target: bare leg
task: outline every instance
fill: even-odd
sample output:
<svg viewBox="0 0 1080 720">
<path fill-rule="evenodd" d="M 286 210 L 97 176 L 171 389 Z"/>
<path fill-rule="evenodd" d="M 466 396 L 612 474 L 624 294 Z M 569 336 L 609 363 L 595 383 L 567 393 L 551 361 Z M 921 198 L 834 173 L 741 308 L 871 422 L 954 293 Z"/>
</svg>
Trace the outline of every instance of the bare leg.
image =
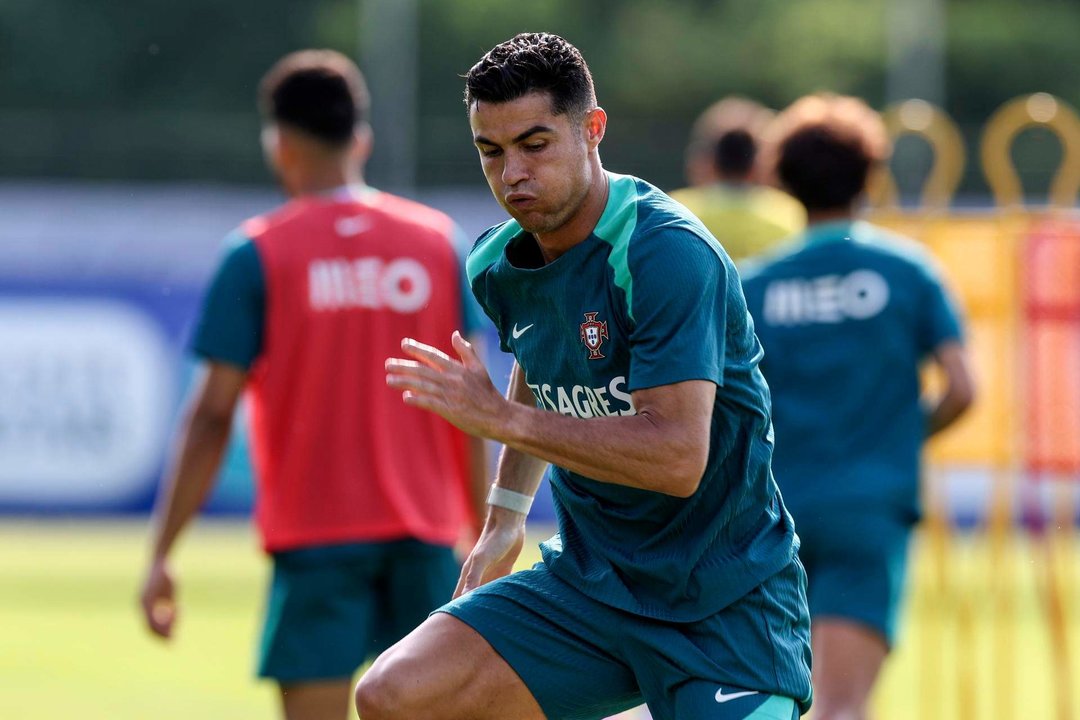
<svg viewBox="0 0 1080 720">
<path fill-rule="evenodd" d="M 868 702 L 874 684 L 888 650 L 885 640 L 880 634 L 863 625 L 838 618 L 813 618 L 812 632 L 814 697 L 813 716 L 816 720 L 866 720 Z"/>
<path fill-rule="evenodd" d="M 348 713 L 350 682 L 349 678 L 331 681 L 289 684 L 280 686 L 284 716 L 286 720 L 344 720 Z"/>
<path fill-rule="evenodd" d="M 359 716 L 364 720 L 545 720 L 538 704 L 516 673 L 475 630 L 450 615 L 438 612 L 398 643 L 382 654 L 362 678 L 356 688 L 356 702 Z"/>
</svg>

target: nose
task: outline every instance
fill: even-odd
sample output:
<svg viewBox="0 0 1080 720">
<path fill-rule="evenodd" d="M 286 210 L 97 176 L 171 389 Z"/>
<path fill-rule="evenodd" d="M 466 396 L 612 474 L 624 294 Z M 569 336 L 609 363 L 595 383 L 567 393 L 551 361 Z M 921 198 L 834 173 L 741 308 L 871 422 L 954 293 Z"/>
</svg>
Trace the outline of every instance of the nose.
<svg viewBox="0 0 1080 720">
<path fill-rule="evenodd" d="M 506 153 L 504 157 L 504 163 L 502 171 L 502 180 L 505 185 L 509 186 L 513 186 L 528 178 L 528 168 L 525 159 L 521 153 L 512 151 Z"/>
</svg>

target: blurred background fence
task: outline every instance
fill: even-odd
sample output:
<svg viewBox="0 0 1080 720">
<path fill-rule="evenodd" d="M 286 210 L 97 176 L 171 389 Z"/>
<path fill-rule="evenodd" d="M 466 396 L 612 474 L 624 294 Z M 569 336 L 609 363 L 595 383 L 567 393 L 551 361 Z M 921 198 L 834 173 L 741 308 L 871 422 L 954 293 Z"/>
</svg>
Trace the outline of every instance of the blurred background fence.
<svg viewBox="0 0 1080 720">
<path fill-rule="evenodd" d="M 877 179 L 870 219 L 924 242 L 943 267 L 968 316 L 969 341 L 980 387 L 980 399 L 971 413 L 932 442 L 922 492 L 925 512 L 908 614 L 917 653 L 918 718 L 987 717 L 1044 717 L 1066 720 L 1077 716 L 1075 649 L 1079 636 L 1075 566 L 1080 562 L 1075 530 L 1080 467 L 1080 219 L 1075 207 L 1080 186 L 1080 120 L 1073 109 L 1049 94 L 1038 93 L 1009 100 L 989 118 L 982 135 L 979 157 L 996 204 L 992 207 L 959 212 L 950 204 L 967 158 L 961 135 L 946 113 L 922 100 L 907 101 L 886 109 L 887 124 L 894 138 L 913 133 L 927 142 L 933 156 L 918 207 L 898 208 L 895 181 L 887 172 Z M 1027 207 L 1011 151 L 1017 135 L 1030 128 L 1046 129 L 1057 137 L 1062 153 L 1045 202 Z M 950 498 L 950 483 L 969 485 L 960 516 Z M 975 531 L 959 540 L 951 527 L 958 524 Z M 1042 701 L 1022 707 L 1020 697 L 1037 694 Z M 1033 661 L 1043 671 L 1036 677 L 1024 672 Z M 881 687 L 876 700 L 887 708 L 887 690 Z M 982 582 L 964 579 L 974 568 Z M 1025 592 L 1035 608 L 1022 609 Z M 973 561 L 972 542 L 981 556 Z"/>
</svg>

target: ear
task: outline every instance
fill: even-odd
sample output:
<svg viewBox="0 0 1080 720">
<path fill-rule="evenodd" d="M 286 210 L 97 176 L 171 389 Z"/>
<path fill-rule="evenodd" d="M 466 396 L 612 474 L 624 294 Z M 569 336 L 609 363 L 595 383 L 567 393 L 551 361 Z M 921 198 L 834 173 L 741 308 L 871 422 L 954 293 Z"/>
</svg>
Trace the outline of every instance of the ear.
<svg viewBox="0 0 1080 720">
<path fill-rule="evenodd" d="M 373 132 L 369 124 L 365 123 L 357 127 L 354 133 L 352 144 L 351 155 L 354 161 L 363 167 L 370 157 L 373 147 Z"/>
<path fill-rule="evenodd" d="M 586 140 L 591 150 L 596 148 L 600 143 L 604 136 L 606 130 L 607 116 L 605 111 L 601 107 L 596 107 L 588 112 L 585 117 L 585 121 Z"/>
<path fill-rule="evenodd" d="M 267 124 L 262 127 L 260 135 L 260 140 L 264 156 L 270 167 L 276 170 L 280 164 L 280 132 L 278 126 L 273 124 Z"/>
</svg>

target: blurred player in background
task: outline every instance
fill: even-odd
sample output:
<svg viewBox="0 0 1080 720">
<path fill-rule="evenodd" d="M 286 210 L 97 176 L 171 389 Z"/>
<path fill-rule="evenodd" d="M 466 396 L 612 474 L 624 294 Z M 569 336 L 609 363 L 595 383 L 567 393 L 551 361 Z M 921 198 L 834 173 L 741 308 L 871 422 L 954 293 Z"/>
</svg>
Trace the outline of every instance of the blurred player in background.
<svg viewBox="0 0 1080 720">
<path fill-rule="evenodd" d="M 740 97 L 728 97 L 710 106 L 695 123 L 687 149 L 686 172 L 690 186 L 671 193 L 671 197 L 682 203 L 702 220 L 736 263 L 769 250 L 804 227 L 805 211 L 799 203 L 784 192 L 760 182 L 758 151 L 762 132 L 773 116 L 773 112 L 756 102 Z"/>
<path fill-rule="evenodd" d="M 721 246 L 683 207 L 641 179 L 605 172 L 598 157 L 608 118 L 596 102 L 591 75 L 579 51 L 557 35 L 529 32 L 492 48 L 467 74 L 466 100 L 473 137 L 490 189 L 512 218 L 482 234 L 467 261 L 472 288 L 499 330 L 502 347 L 516 358 L 508 399 L 498 394 L 474 348 L 455 335 L 456 360 L 409 338 L 402 347 L 414 359 L 389 361 L 387 382 L 403 390 L 406 404 L 432 410 L 471 433 L 505 443 L 483 532 L 463 571 L 456 599 L 376 661 L 357 687 L 357 705 L 363 720 L 602 718 L 646 702 L 656 720 L 680 718 L 795 718 L 810 704 L 809 627 L 796 535 L 769 471 L 772 439 L 767 386 L 757 368 L 761 348 L 751 329 L 737 273 Z M 542 545 L 543 563 L 509 575 L 524 543 L 526 514 L 548 463 L 560 533 Z"/>
<path fill-rule="evenodd" d="M 446 343 L 455 328 L 476 329 L 478 315 L 463 277 L 464 238 L 449 218 L 437 211 L 364 185 L 362 170 L 371 148 L 367 89 L 358 68 L 342 54 L 329 51 L 304 51 L 284 57 L 264 78 L 259 91 L 265 152 L 291 202 L 272 213 L 247 221 L 233 237 L 207 293 L 192 346 L 203 362 L 178 439 L 179 456 L 167 474 L 157 509 L 151 560 L 141 599 L 149 629 L 164 638 L 173 634 L 177 585 L 168 560 L 178 534 L 192 518 L 213 485 L 241 393 L 249 396 L 258 530 L 274 564 L 258 673 L 279 683 L 287 719 L 341 719 L 347 714 L 352 674 L 366 659 L 403 636 L 452 595 L 459 570 L 453 549 L 483 501 L 487 485 L 482 446 L 439 418 L 401 404 L 399 394 L 385 386 L 384 359 L 399 350 L 402 334 L 415 335 L 432 344 Z"/>
<path fill-rule="evenodd" d="M 959 315 L 927 253 L 913 242 L 853 218 L 872 167 L 886 160 L 890 145 L 880 117 L 860 100 L 851 97 L 811 96 L 798 101 L 779 116 L 770 132 L 770 157 L 780 183 L 807 208 L 809 227 L 794 247 L 744 270 L 745 294 L 766 354 L 761 366 L 771 387 L 776 430 L 775 475 L 796 522 L 809 579 L 809 599 L 813 625 L 815 716 L 818 720 L 864 719 L 871 688 L 894 638 L 910 529 L 916 520 L 920 451 L 925 439 L 954 423 L 972 402 L 974 392 Z M 944 393 L 933 399 L 920 394 L 920 367 L 929 358 L 939 365 L 945 377 Z"/>
</svg>

